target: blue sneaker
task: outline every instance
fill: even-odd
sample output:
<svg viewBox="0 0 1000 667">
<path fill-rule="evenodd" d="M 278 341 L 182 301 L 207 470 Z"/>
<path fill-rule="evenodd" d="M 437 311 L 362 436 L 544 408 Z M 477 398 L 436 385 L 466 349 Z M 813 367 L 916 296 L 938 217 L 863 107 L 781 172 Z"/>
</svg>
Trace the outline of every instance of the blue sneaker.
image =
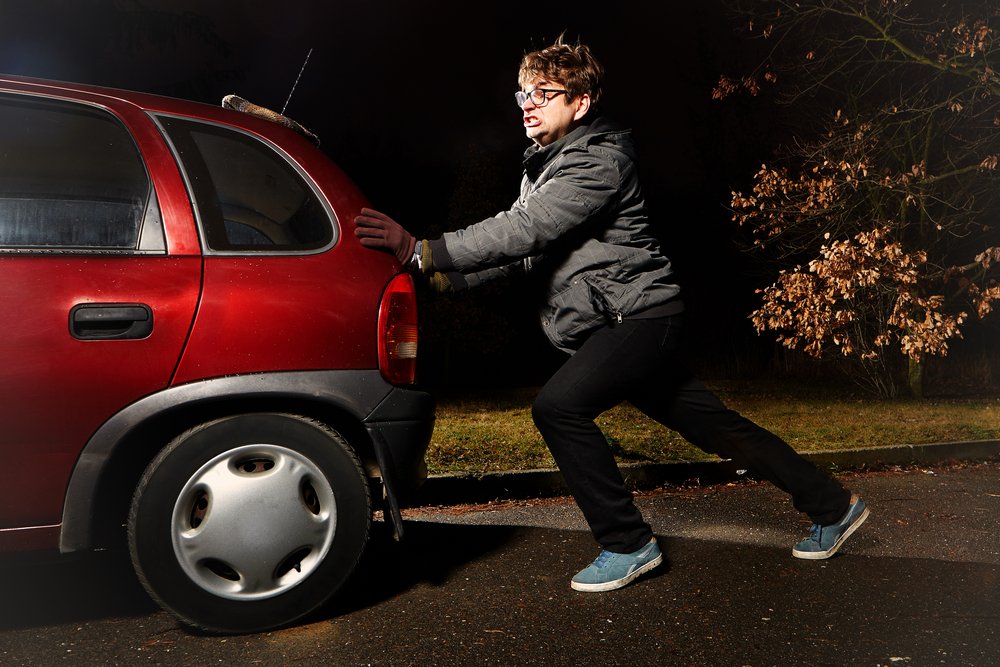
<svg viewBox="0 0 1000 667">
<path fill-rule="evenodd" d="M 643 548 L 631 553 L 623 554 L 602 550 L 595 561 L 572 578 L 571 587 L 576 590 L 587 592 L 599 592 L 613 590 L 623 587 L 644 573 L 649 571 L 661 564 L 664 559 L 654 536 Z"/>
<path fill-rule="evenodd" d="M 811 528 L 809 537 L 794 546 L 792 552 L 795 557 L 805 559 L 825 559 L 834 555 L 844 542 L 869 517 L 869 511 L 866 507 L 864 502 L 858 495 L 853 495 L 847 511 L 843 517 L 836 523 L 827 526 L 823 526 L 814 523 Z"/>
</svg>

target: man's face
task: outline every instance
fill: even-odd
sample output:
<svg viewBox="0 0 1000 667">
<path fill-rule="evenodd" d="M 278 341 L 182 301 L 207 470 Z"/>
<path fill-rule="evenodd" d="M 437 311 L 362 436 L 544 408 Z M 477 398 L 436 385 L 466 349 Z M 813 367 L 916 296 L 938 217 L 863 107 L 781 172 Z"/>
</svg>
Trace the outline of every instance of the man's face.
<svg viewBox="0 0 1000 667">
<path fill-rule="evenodd" d="M 590 102 L 589 94 L 570 101 L 565 93 L 546 93 L 547 101 L 537 104 L 529 97 L 522 105 L 523 121 L 527 137 L 543 147 L 566 135 L 589 110 Z M 523 90 L 527 94 L 539 89 L 565 90 L 562 84 L 544 79 L 535 79 Z"/>
</svg>

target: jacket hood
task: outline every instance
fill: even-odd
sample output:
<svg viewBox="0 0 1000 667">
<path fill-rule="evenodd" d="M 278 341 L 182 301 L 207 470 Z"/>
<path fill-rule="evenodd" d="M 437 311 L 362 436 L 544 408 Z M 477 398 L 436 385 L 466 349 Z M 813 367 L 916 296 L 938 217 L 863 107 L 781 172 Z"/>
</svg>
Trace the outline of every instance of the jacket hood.
<svg viewBox="0 0 1000 667">
<path fill-rule="evenodd" d="M 626 154 L 634 162 L 637 156 L 631 130 L 613 120 L 598 114 L 589 121 L 585 118 L 583 123 L 563 137 L 544 147 L 533 145 L 525 151 L 523 165 L 530 179 L 534 180 L 548 162 L 562 151 L 579 147 L 585 150 L 587 146 L 597 144 L 611 145 Z"/>
</svg>

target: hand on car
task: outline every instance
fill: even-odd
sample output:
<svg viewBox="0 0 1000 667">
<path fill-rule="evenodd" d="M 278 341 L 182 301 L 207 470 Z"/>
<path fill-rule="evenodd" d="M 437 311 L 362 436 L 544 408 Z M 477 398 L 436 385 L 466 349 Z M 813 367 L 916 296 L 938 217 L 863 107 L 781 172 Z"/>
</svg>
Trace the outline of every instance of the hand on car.
<svg viewBox="0 0 1000 667">
<path fill-rule="evenodd" d="M 417 239 L 387 215 L 369 208 L 363 208 L 361 212 L 355 219 L 356 228 L 355 235 L 359 238 L 362 245 L 373 248 L 382 249 L 394 254 L 402 264 L 407 265 L 410 261 L 413 255 Z"/>
</svg>

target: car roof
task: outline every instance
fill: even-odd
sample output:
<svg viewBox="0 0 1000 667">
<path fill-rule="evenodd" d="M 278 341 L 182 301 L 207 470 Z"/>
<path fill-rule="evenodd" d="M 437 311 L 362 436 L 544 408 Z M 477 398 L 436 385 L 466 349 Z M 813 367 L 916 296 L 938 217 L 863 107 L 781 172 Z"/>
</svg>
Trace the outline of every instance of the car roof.
<svg viewBox="0 0 1000 667">
<path fill-rule="evenodd" d="M 143 92 L 96 85 L 4 74 L 0 74 L 0 91 L 24 92 L 84 101 L 112 108 L 123 105 L 130 105 L 149 112 L 179 115 L 224 123 L 244 128 L 266 136 L 276 131 L 283 137 L 291 135 L 301 138 L 297 133 L 274 122 L 249 114 L 205 103 Z"/>
</svg>

